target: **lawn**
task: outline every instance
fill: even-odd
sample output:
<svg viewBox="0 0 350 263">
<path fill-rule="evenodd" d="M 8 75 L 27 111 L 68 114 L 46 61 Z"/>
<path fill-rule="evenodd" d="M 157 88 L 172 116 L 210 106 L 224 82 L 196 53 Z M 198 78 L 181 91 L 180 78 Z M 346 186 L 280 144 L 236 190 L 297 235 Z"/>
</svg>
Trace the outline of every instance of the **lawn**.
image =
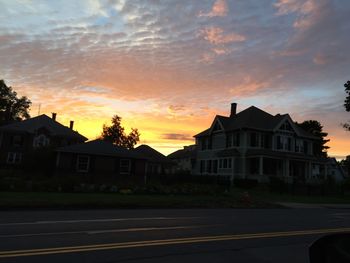
<svg viewBox="0 0 350 263">
<path fill-rule="evenodd" d="M 282 202 L 307 203 L 321 204 L 350 204 L 350 194 L 344 197 L 336 196 L 316 196 L 296 195 L 272 193 L 263 189 L 244 190 L 235 188 L 231 192 L 223 194 L 208 195 L 182 194 L 175 195 L 169 194 L 131 194 L 109 193 L 66 193 L 44 192 L 0 192 L 0 209 L 21 209 L 44 208 L 273 208 L 282 207 L 275 203 Z"/>
<path fill-rule="evenodd" d="M 266 207 L 275 207 L 275 205 L 256 200 L 251 202 L 243 198 L 240 191 L 235 193 L 212 195 L 159 195 L 155 194 L 151 195 L 108 193 L 63 193 L 41 192 L 0 192 L 0 209 L 23 208 L 232 208 L 255 207 L 259 208 Z"/>
</svg>

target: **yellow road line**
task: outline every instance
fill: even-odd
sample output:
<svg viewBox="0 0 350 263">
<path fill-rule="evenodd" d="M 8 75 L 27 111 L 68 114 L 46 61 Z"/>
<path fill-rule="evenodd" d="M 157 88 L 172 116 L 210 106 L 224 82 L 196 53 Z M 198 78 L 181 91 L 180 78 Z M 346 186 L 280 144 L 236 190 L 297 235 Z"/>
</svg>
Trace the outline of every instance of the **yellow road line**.
<svg viewBox="0 0 350 263">
<path fill-rule="evenodd" d="M 39 249 L 17 250 L 0 252 L 0 258 L 19 257 L 41 255 L 58 254 L 78 252 L 105 250 L 141 247 L 156 246 L 180 244 L 196 243 L 220 241 L 247 239 L 269 238 L 308 235 L 322 234 L 344 232 L 350 232 L 350 228 L 334 228 L 332 229 L 321 229 L 309 230 L 295 231 L 275 232 L 244 234 L 227 235 L 209 236 L 195 237 L 181 238 L 157 240 L 149 240 L 130 242 L 111 243 L 91 245 L 75 246 L 64 247 L 48 248 Z"/>
</svg>

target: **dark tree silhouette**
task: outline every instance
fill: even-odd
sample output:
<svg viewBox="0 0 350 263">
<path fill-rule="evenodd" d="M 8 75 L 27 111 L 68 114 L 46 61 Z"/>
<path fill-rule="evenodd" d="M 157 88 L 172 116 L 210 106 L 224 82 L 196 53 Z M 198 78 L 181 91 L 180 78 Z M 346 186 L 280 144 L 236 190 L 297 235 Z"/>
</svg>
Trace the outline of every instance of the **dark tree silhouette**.
<svg viewBox="0 0 350 263">
<path fill-rule="evenodd" d="M 132 129 L 132 131 L 127 135 L 125 134 L 124 127 L 121 126 L 121 120 L 122 118 L 117 115 L 114 115 L 112 119 L 112 124 L 111 126 L 103 125 L 103 130 L 101 136 L 102 139 L 110 142 L 114 144 L 115 145 L 123 147 L 129 149 L 133 149 L 139 140 L 140 134 L 137 129 Z"/>
<path fill-rule="evenodd" d="M 347 95 L 344 102 L 344 106 L 346 111 L 349 112 L 350 112 L 350 81 L 346 81 L 348 82 L 344 84 L 345 90 L 345 91 Z M 343 126 L 346 130 L 350 131 L 350 122 L 348 123 L 341 124 L 343 125 Z"/>
<path fill-rule="evenodd" d="M 29 111 L 28 113 L 31 103 L 31 102 L 27 97 L 23 96 L 19 98 L 17 97 L 17 93 L 10 87 L 6 85 L 4 80 L 0 80 L 0 125 L 4 125 L 13 121 L 19 121 L 30 118 Z"/>
<path fill-rule="evenodd" d="M 327 151 L 329 148 L 329 146 L 324 145 L 330 141 L 330 139 L 326 139 L 327 135 L 329 134 L 325 132 L 324 133 L 322 124 L 316 120 L 307 120 L 301 123 L 297 123 L 300 127 L 306 131 L 307 131 L 315 136 L 320 138 L 320 142 L 315 144 L 314 147 L 314 154 L 315 154 L 319 156 L 327 157 Z"/>
</svg>

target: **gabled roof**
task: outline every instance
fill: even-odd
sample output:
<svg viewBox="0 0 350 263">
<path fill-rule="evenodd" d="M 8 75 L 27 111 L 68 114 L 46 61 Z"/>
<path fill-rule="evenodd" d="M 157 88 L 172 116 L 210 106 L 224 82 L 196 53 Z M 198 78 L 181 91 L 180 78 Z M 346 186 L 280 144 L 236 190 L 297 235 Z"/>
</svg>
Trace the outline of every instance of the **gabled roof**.
<svg viewBox="0 0 350 263">
<path fill-rule="evenodd" d="M 86 154 L 106 156 L 119 157 L 125 158 L 144 159 L 146 158 L 144 158 L 135 152 L 131 150 L 125 149 L 125 148 L 113 145 L 112 143 L 101 140 L 95 140 L 84 143 L 78 144 L 62 147 L 57 149 L 56 151 L 59 152 L 75 153 L 82 154 Z"/>
<path fill-rule="evenodd" d="M 282 114 L 272 115 L 254 106 L 252 106 L 244 110 L 231 117 L 229 117 L 218 115 L 216 116 L 214 121 L 218 119 L 223 126 L 225 131 L 231 131 L 241 129 L 251 129 L 267 131 L 273 131 L 282 120 L 285 119 L 290 118 L 288 114 Z M 308 137 L 314 139 L 318 139 L 318 138 L 307 132 L 302 129 L 296 125 L 293 126 L 297 132 L 299 136 Z M 199 137 L 206 136 L 210 135 L 211 130 L 210 128 L 194 136 L 195 137 Z"/>
<path fill-rule="evenodd" d="M 149 146 L 143 144 L 133 149 L 133 152 L 137 153 L 139 155 L 144 157 L 144 159 L 155 162 L 169 162 L 166 156 Z"/>
<path fill-rule="evenodd" d="M 0 131 L 18 132 L 34 134 L 36 133 L 38 129 L 43 128 L 47 129 L 53 136 L 57 136 L 64 137 L 80 139 L 86 142 L 87 138 L 75 131 L 63 125 L 44 114 L 26 120 L 5 125 L 0 127 Z"/>
</svg>

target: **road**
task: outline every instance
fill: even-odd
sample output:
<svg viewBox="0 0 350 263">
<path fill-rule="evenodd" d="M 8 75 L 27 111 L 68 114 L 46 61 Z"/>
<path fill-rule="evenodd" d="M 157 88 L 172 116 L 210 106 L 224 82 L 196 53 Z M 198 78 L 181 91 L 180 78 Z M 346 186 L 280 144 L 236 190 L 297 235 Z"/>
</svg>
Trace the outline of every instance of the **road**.
<svg viewBox="0 0 350 263">
<path fill-rule="evenodd" d="M 101 262 L 105 263 L 120 262 L 153 262 L 202 262 L 308 262 L 308 246 L 319 237 L 328 233 L 350 231 L 350 210 L 346 209 L 187 209 L 149 210 L 105 210 L 29 211 L 0 211 L 0 262 L 85 262 Z"/>
</svg>

